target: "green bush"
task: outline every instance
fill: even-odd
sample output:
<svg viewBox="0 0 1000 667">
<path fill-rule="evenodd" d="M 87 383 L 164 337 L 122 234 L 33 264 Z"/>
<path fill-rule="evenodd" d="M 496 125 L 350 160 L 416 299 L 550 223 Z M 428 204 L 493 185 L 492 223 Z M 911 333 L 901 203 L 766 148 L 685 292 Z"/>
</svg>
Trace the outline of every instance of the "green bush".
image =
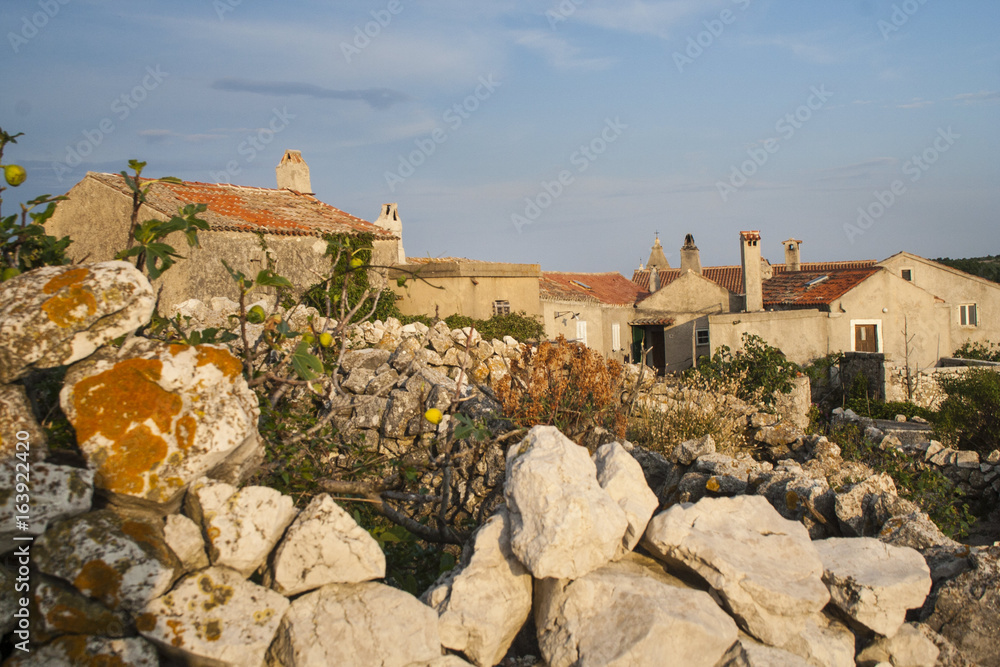
<svg viewBox="0 0 1000 667">
<path fill-rule="evenodd" d="M 699 361 L 698 370 L 702 376 L 712 379 L 740 378 L 737 396 L 741 399 L 750 402 L 762 401 L 768 405 L 774 404 L 776 393 L 789 393 L 793 388 L 793 380 L 800 370 L 798 365 L 788 360 L 780 349 L 771 346 L 761 337 L 745 332 L 742 337 L 742 345 L 743 349 L 733 354 L 728 346 L 720 346 L 710 360 L 703 356 Z"/>
<path fill-rule="evenodd" d="M 484 340 L 501 339 L 508 335 L 521 342 L 529 340 L 539 340 L 544 338 L 544 329 L 542 324 L 535 318 L 522 311 L 518 313 L 497 314 L 486 320 L 477 320 L 467 316 L 455 314 L 448 316 L 443 320 L 451 330 L 474 326 Z M 424 315 L 401 315 L 397 318 L 404 324 L 419 322 L 427 326 L 433 326 L 434 321 L 431 317 Z"/>
<path fill-rule="evenodd" d="M 1000 344 L 987 341 L 983 343 L 979 342 L 967 342 L 953 352 L 953 357 L 985 361 L 1000 362 Z"/>
<path fill-rule="evenodd" d="M 984 368 L 973 368 L 960 376 L 940 378 L 939 385 L 948 395 L 941 405 L 935 423 L 935 431 L 940 440 L 958 448 L 977 451 L 983 456 L 1000 447 L 1000 372 Z"/>
<path fill-rule="evenodd" d="M 932 421 L 937 418 L 937 414 L 933 411 L 909 402 L 885 402 L 873 397 L 873 393 L 870 389 L 866 377 L 859 372 L 854 378 L 845 396 L 843 407 L 850 409 L 859 415 L 873 419 L 880 419 L 893 420 L 897 414 L 903 414 L 909 419 L 916 416 Z"/>
</svg>

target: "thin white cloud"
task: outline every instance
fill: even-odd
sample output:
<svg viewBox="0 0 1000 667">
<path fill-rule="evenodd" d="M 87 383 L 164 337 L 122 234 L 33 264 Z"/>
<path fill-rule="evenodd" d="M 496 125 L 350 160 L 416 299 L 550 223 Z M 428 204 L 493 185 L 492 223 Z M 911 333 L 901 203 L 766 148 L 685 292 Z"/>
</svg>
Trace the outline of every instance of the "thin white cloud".
<svg viewBox="0 0 1000 667">
<path fill-rule="evenodd" d="M 564 38 L 542 30 L 515 32 L 515 42 L 519 45 L 542 55 L 550 66 L 556 69 L 565 70 L 577 69 L 594 71 L 609 69 L 616 61 L 612 58 L 591 58 L 580 56 L 581 50 L 571 44 Z"/>
<path fill-rule="evenodd" d="M 740 12 L 739 5 L 729 0 L 674 0 L 621 2 L 609 0 L 596 0 L 584 4 L 572 15 L 571 19 L 609 30 L 639 34 L 649 34 L 664 38 L 676 37 L 676 27 L 692 18 L 700 16 L 711 17 L 725 7 L 729 7 L 735 12 Z"/>
<path fill-rule="evenodd" d="M 921 99 L 922 98 L 915 98 L 909 102 L 902 104 L 895 105 L 897 108 L 906 109 L 912 109 L 921 108 L 933 105 L 934 103 L 933 101 Z"/>
<path fill-rule="evenodd" d="M 977 93 L 966 93 L 957 95 L 948 99 L 952 101 L 960 102 L 966 105 L 988 103 L 1000 101 L 1000 91 L 981 91 Z"/>
</svg>

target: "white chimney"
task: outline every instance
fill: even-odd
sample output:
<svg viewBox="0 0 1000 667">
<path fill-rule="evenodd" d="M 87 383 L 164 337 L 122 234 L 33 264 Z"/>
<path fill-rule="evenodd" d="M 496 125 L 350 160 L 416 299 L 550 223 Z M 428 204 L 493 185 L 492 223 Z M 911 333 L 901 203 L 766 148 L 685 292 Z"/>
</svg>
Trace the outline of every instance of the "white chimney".
<svg viewBox="0 0 1000 667">
<path fill-rule="evenodd" d="M 695 244 L 692 233 L 685 236 L 685 241 L 680 251 L 681 259 L 680 269 L 682 273 L 686 271 L 691 271 L 701 276 L 702 270 L 699 250 Z"/>
<path fill-rule="evenodd" d="M 305 194 L 314 194 L 311 187 L 309 168 L 299 150 L 287 150 L 276 168 L 277 188 L 293 190 Z"/>
<path fill-rule="evenodd" d="M 381 208 L 379 217 L 372 223 L 386 230 L 398 237 L 397 251 L 397 262 L 402 265 L 406 262 L 402 239 L 402 224 L 396 203 L 385 203 Z"/>
<path fill-rule="evenodd" d="M 800 255 L 800 250 L 801 240 L 791 238 L 783 242 L 785 253 L 785 271 L 796 272 L 801 270 Z"/>
<path fill-rule="evenodd" d="M 759 231 L 740 231 L 741 245 L 741 259 L 745 299 L 744 312 L 755 312 L 763 310 L 762 280 L 761 273 L 761 256 L 759 243 L 761 238 Z"/>
</svg>

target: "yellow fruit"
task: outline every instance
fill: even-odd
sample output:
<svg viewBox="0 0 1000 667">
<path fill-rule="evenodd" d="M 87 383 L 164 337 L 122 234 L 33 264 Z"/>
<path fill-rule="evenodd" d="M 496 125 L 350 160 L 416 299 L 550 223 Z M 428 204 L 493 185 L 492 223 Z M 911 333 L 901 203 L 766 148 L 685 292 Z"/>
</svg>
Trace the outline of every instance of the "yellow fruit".
<svg viewBox="0 0 1000 667">
<path fill-rule="evenodd" d="M 353 258 L 350 263 L 351 268 L 355 269 L 361 267 L 364 263 L 362 259 L 358 258 Z"/>
<path fill-rule="evenodd" d="M 255 305 L 247 312 L 247 322 L 254 324 L 259 324 L 263 322 L 265 318 L 265 312 L 261 306 Z"/>
<path fill-rule="evenodd" d="M 4 171 L 4 176 L 7 183 L 13 187 L 16 187 L 22 184 L 26 178 L 26 170 L 19 165 L 7 165 L 3 167 Z"/>
<path fill-rule="evenodd" d="M 315 336 L 311 333 L 307 332 L 302 335 L 302 340 L 311 346 L 315 341 Z"/>
<path fill-rule="evenodd" d="M 429 408 L 424 414 L 425 419 L 433 424 L 438 424 L 442 421 L 443 417 L 442 413 L 439 409 L 435 408 Z"/>
<path fill-rule="evenodd" d="M 333 336 L 329 333 L 321 333 L 319 340 L 321 346 L 326 348 L 330 347 L 333 343 Z"/>
</svg>

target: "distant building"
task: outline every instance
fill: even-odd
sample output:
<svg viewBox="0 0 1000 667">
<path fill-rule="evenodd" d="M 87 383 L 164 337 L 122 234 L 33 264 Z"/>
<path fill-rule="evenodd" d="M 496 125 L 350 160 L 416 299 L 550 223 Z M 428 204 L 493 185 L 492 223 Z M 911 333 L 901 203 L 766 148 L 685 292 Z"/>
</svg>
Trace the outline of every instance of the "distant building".
<svg viewBox="0 0 1000 667">
<path fill-rule="evenodd" d="M 187 260 L 178 262 L 153 284 L 161 289 L 160 312 L 169 313 L 172 306 L 189 298 L 237 297 L 237 288 L 220 260 L 225 259 L 232 268 L 253 276 L 268 264 L 257 234 L 262 234 L 278 273 L 292 280 L 299 290 L 316 283 L 329 269 L 329 258 L 324 257 L 327 245 L 321 238 L 326 234 L 358 235 L 365 233 L 374 235 L 372 264 L 388 266 L 405 258 L 401 238 L 401 224 L 395 204 L 385 204 L 373 224 L 317 200 L 311 191 L 309 170 L 299 151 L 287 151 L 276 169 L 278 189 L 192 182 L 153 184 L 139 212 L 139 222 L 151 219 L 168 220 L 187 204 L 205 203 L 208 209 L 200 216 L 210 224 L 210 230 L 199 233 L 200 248 L 189 248 L 183 236 L 178 233 L 166 239 Z M 60 203 L 46 227 L 51 234 L 73 238 L 68 254 L 75 261 L 105 261 L 126 248 L 133 196 L 121 175 L 90 172 L 68 192 L 69 200 Z M 374 281 L 384 285 L 384 275 L 373 275 Z"/>
</svg>

